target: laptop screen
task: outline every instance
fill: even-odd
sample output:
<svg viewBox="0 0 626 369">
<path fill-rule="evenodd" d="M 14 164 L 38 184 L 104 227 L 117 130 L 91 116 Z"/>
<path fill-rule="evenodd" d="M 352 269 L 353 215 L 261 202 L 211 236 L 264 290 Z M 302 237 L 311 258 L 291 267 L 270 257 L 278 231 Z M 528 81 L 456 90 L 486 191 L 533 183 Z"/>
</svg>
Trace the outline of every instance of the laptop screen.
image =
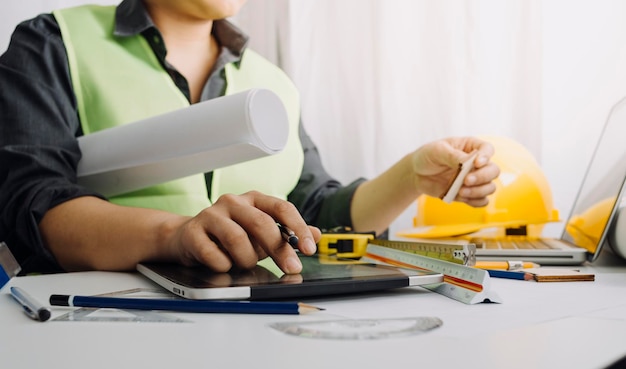
<svg viewBox="0 0 626 369">
<path fill-rule="evenodd" d="M 626 137 L 626 97 L 612 108 L 588 167 L 571 213 L 563 232 L 562 238 L 590 251 L 589 261 L 595 260 L 607 238 L 608 225 L 615 215 L 622 193 L 626 176 L 626 145 L 624 141 Z"/>
</svg>

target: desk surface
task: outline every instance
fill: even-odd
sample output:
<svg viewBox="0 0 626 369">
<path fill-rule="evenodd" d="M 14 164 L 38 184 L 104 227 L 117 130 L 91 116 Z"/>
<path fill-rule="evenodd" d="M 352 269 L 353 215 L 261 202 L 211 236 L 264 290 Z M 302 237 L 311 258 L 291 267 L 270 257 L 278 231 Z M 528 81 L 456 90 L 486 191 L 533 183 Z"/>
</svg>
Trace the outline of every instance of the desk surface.
<svg viewBox="0 0 626 369">
<path fill-rule="evenodd" d="M 159 313 L 192 321 L 184 323 L 53 321 L 42 323 L 29 319 L 9 295 L 9 285 L 21 286 L 41 301 L 46 301 L 50 294 L 97 294 L 139 287 L 155 287 L 139 274 L 91 272 L 15 278 L 0 291 L 0 368 L 123 368 L 134 367 L 157 368 L 317 368 L 378 368 L 401 364 L 424 367 L 509 368 L 603 368 L 626 355 L 626 265 L 603 260 L 579 269 L 596 273 L 596 282 L 540 283 L 492 278 L 492 287 L 503 300 L 502 304 L 467 305 L 421 288 L 410 288 L 357 296 L 311 299 L 305 301 L 327 309 L 322 312 L 298 316 Z M 440 318 L 444 325 L 427 333 L 406 337 L 356 341 L 329 340 L 291 336 L 269 328 L 269 323 L 347 319 L 374 319 L 427 316 Z M 54 307 L 53 318 L 65 314 L 68 309 Z"/>
</svg>

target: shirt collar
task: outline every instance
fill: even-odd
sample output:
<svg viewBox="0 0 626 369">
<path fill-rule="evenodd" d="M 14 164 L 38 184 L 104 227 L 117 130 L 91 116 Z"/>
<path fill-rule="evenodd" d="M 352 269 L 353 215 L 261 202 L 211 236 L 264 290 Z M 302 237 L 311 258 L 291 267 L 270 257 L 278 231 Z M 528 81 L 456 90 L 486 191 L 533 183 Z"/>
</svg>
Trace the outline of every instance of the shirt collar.
<svg viewBox="0 0 626 369">
<path fill-rule="evenodd" d="M 141 0 L 123 0 L 118 6 L 116 10 L 115 26 L 114 35 L 122 37 L 127 37 L 137 35 L 151 29 L 157 30 L 144 5 Z M 214 20 L 212 33 L 220 45 L 224 46 L 234 56 L 240 58 L 247 46 L 249 37 L 240 29 L 233 24 L 226 20 Z"/>
</svg>

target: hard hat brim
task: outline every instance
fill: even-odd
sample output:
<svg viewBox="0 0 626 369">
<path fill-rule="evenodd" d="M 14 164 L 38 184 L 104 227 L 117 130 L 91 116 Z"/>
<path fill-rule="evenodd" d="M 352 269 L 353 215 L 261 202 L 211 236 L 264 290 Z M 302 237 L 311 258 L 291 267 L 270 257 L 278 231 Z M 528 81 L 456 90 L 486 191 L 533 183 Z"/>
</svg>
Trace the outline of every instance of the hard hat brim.
<svg viewBox="0 0 626 369">
<path fill-rule="evenodd" d="M 483 223 L 474 223 L 472 224 L 453 224 L 449 225 L 423 226 L 417 227 L 398 232 L 397 235 L 402 237 L 417 238 L 439 238 L 459 236 L 473 233 L 487 226 Z"/>
</svg>

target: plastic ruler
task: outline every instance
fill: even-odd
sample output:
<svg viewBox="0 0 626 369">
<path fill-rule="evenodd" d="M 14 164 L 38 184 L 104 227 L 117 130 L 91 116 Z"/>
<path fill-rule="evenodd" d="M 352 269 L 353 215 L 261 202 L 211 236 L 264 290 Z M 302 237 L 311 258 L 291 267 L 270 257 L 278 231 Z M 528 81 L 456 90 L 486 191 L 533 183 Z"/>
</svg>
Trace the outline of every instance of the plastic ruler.
<svg viewBox="0 0 626 369">
<path fill-rule="evenodd" d="M 52 320 L 55 321 L 78 321 L 101 322 L 138 322 L 161 323 L 177 323 L 190 322 L 187 320 L 151 311 L 123 309 L 109 309 L 87 308 L 80 308 L 62 315 Z"/>
<path fill-rule="evenodd" d="M 372 239 L 368 243 L 371 244 L 387 247 L 428 257 L 443 260 L 454 263 L 471 266 L 475 265 L 476 261 L 476 248 L 475 244 L 465 241 L 440 243 L 434 242 L 403 241 Z"/>
<path fill-rule="evenodd" d="M 447 261 L 393 248 L 369 243 L 363 260 L 374 262 L 380 262 L 401 267 L 433 271 L 444 275 L 444 283 L 423 286 L 432 291 L 467 304 L 474 304 L 484 302 L 492 302 L 501 303 L 502 301 L 496 293 L 490 290 L 490 278 L 487 271 Z"/>
</svg>

